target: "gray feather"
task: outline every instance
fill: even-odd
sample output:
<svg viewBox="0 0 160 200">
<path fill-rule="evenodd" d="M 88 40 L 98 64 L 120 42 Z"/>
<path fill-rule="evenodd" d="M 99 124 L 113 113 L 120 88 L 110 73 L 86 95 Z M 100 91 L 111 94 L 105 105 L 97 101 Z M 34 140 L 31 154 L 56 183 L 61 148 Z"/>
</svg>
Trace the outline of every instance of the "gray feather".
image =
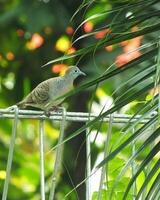
<svg viewBox="0 0 160 200">
<path fill-rule="evenodd" d="M 74 66 L 70 66 L 72 67 L 69 67 L 66 73 L 63 77 L 57 77 L 49 79 L 41 83 L 27 96 L 23 100 L 18 103 L 17 104 L 18 107 L 23 108 L 27 107 L 28 106 L 36 107 L 46 111 L 49 111 L 51 108 L 56 106 L 60 104 L 65 99 L 63 98 L 58 98 L 64 95 L 71 90 L 72 90 L 73 86 L 73 82 L 75 78 L 82 74 L 83 76 L 84 74 L 84 73 L 80 71 L 78 67 Z"/>
</svg>

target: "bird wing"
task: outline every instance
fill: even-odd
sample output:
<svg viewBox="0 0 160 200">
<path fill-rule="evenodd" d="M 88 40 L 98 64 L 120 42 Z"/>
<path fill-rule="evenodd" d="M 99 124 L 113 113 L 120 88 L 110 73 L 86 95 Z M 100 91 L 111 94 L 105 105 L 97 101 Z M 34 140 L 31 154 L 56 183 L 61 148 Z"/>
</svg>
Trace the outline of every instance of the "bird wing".
<svg viewBox="0 0 160 200">
<path fill-rule="evenodd" d="M 47 81 L 45 81 L 41 83 L 23 100 L 23 103 L 27 105 L 33 105 L 31 106 L 36 105 L 34 106 L 39 105 L 38 107 L 47 103 L 48 103 L 49 99 L 49 82 Z"/>
</svg>

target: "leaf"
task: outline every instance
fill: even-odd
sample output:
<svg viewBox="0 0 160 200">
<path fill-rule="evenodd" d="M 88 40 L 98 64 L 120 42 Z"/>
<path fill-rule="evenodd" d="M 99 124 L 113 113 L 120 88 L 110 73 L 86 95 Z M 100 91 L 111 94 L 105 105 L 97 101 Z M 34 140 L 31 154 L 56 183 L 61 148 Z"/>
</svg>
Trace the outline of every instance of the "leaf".
<svg viewBox="0 0 160 200">
<path fill-rule="evenodd" d="M 100 168 L 101 167 L 107 162 L 112 159 L 122 150 L 133 141 L 141 134 L 142 134 L 144 130 L 145 130 L 156 122 L 157 118 L 157 116 L 154 117 L 145 124 L 137 131 L 136 132 L 134 135 L 132 135 L 124 142 L 111 153 L 102 161 L 98 164 L 96 168 Z"/>
<path fill-rule="evenodd" d="M 116 187 L 121 177 L 123 177 L 124 174 L 127 169 L 128 169 L 129 165 L 130 165 L 134 162 L 136 157 L 144 150 L 146 149 L 146 147 L 155 141 L 160 135 L 160 128 L 159 128 L 153 133 L 152 133 L 140 147 L 139 149 L 135 150 L 135 152 L 129 159 L 126 163 L 124 167 L 122 168 L 120 173 L 118 175 L 114 183 L 111 193 L 111 195 L 113 194 Z"/>
<path fill-rule="evenodd" d="M 119 43 L 123 41 L 131 39 L 137 37 L 141 35 L 144 35 L 153 32 L 159 31 L 160 29 L 160 23 L 156 23 L 156 24 L 149 26 L 146 27 L 138 31 L 124 34 L 123 36 L 123 34 L 119 36 L 120 35 L 115 35 L 114 38 L 104 39 L 104 40 L 99 42 L 98 45 L 96 44 L 86 47 L 76 51 L 77 52 L 67 55 L 65 55 L 56 59 L 52 60 L 45 64 L 40 67 L 44 67 L 50 64 L 52 64 L 56 62 L 64 61 L 64 60 L 78 56 L 83 54 L 83 56 L 88 53 L 92 51 L 93 51 L 93 49 L 102 47 L 103 48 L 104 46 L 108 46 Z"/>
<path fill-rule="evenodd" d="M 89 88 L 90 87 L 100 83 L 113 77 L 116 75 L 120 74 L 125 71 L 135 67 L 136 66 L 141 63 L 145 61 L 146 61 L 146 59 L 150 58 L 150 59 L 155 56 L 157 52 L 157 48 L 152 50 L 151 50 L 148 52 L 135 59 L 124 65 L 123 66 L 122 68 L 118 68 L 111 71 L 97 78 L 96 79 L 78 87 L 72 91 L 58 98 L 57 99 L 57 100 L 61 98 L 68 97 L 81 91 L 85 91 L 84 90 Z"/>
<path fill-rule="evenodd" d="M 157 187 L 157 186 L 160 181 L 160 173 L 159 173 L 153 183 L 149 191 L 148 192 L 147 197 L 146 195 L 146 200 L 150 200 L 153 193 Z"/>
<path fill-rule="evenodd" d="M 130 189 L 133 183 L 144 168 L 153 158 L 159 151 L 160 149 L 160 142 L 158 143 L 157 143 L 143 161 L 138 168 L 136 173 L 131 179 L 128 185 L 127 184 L 127 188 L 124 194 L 123 199 L 124 200 L 125 200 Z M 156 168 L 154 169 L 154 168 L 152 169 L 156 170 L 159 168 L 160 164 L 160 160 L 159 160 L 154 167 Z"/>
<path fill-rule="evenodd" d="M 152 169 L 147 176 L 145 180 L 138 193 L 135 200 L 137 200 L 141 197 L 140 196 L 145 188 L 146 188 L 148 184 L 158 170 L 160 165 L 160 160 L 158 160 Z"/>
<path fill-rule="evenodd" d="M 85 130 L 87 129 L 85 128 L 91 127 L 98 121 L 103 119 L 106 116 L 113 113 L 117 110 L 121 108 L 128 103 L 132 101 L 138 96 L 142 95 L 143 93 L 147 91 L 151 88 L 152 88 L 153 84 L 154 83 L 147 85 L 147 86 L 140 90 L 136 92 L 132 95 L 123 99 L 123 101 L 117 103 L 117 105 L 116 105 L 110 109 L 105 112 L 94 119 L 90 121 L 85 125 L 83 126 L 72 134 L 67 138 L 63 140 L 63 142 L 53 147 L 50 151 L 54 150 L 55 149 L 60 145 L 61 145 L 75 137 Z M 149 124 L 150 126 L 153 122 L 155 122 L 157 118 L 154 117 L 150 122 L 151 124 Z M 100 167 L 102 166 L 98 166 L 98 168 Z M 132 142 L 132 139 L 131 140 Z"/>
</svg>

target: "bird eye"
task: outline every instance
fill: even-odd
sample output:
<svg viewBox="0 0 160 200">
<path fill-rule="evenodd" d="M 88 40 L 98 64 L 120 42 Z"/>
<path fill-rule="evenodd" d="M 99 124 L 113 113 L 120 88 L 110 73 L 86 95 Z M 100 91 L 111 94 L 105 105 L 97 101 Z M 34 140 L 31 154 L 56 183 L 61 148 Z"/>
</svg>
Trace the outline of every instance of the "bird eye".
<svg viewBox="0 0 160 200">
<path fill-rule="evenodd" d="M 75 72 L 78 72 L 78 70 L 75 70 Z"/>
</svg>

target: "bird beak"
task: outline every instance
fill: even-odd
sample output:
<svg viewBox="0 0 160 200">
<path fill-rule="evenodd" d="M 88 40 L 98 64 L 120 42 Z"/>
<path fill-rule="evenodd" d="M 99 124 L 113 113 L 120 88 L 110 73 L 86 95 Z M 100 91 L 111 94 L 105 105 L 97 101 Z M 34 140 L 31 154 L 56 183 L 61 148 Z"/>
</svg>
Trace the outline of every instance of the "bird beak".
<svg viewBox="0 0 160 200">
<path fill-rule="evenodd" d="M 85 76 L 87 75 L 83 72 L 81 70 L 79 74 Z"/>
</svg>

